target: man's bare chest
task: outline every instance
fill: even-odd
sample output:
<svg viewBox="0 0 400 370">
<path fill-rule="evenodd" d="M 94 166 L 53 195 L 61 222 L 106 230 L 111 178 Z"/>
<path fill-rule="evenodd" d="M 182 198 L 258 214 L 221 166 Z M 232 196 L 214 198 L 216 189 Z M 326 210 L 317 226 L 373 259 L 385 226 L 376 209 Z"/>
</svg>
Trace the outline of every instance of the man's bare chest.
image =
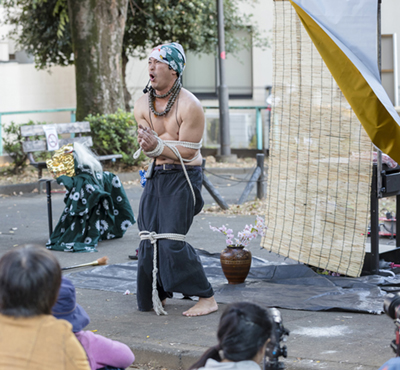
<svg viewBox="0 0 400 370">
<path fill-rule="evenodd" d="M 177 116 L 171 112 L 170 112 L 165 116 L 155 116 L 151 111 L 149 114 L 149 122 L 152 129 L 157 133 L 160 138 L 167 140 L 179 140 L 180 123 Z"/>
</svg>

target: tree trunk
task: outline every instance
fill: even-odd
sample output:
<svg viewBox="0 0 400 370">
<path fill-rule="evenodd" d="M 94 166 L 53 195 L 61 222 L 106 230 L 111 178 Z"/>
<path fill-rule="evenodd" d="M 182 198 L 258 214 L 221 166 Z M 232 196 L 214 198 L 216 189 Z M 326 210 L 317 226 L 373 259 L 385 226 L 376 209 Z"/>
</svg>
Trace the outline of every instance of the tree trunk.
<svg viewBox="0 0 400 370">
<path fill-rule="evenodd" d="M 122 55 L 122 65 L 123 85 L 124 92 L 125 108 L 128 113 L 131 109 L 130 104 L 132 97 L 127 87 L 126 82 L 126 67 L 129 60 L 125 50 L 125 48 L 123 48 Z"/>
<path fill-rule="evenodd" d="M 77 121 L 84 120 L 88 114 L 101 114 L 114 113 L 118 108 L 125 109 L 124 97 L 122 71 L 122 44 L 127 14 L 128 0 L 68 0 L 68 4 L 75 62 L 76 88 L 77 107 L 76 116 Z"/>
</svg>

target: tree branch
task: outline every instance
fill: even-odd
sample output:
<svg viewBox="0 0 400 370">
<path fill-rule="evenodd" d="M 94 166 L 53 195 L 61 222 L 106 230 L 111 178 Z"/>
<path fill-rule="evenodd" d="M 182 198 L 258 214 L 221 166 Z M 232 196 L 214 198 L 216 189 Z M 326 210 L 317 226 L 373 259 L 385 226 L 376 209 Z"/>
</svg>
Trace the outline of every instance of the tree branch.
<svg viewBox="0 0 400 370">
<path fill-rule="evenodd" d="M 151 15 L 143 10 L 144 9 L 140 8 L 134 0 L 130 0 L 131 9 L 134 16 L 134 13 L 135 15 L 133 8 L 132 9 L 132 4 L 134 4 L 137 9 L 140 9 L 138 10 L 144 13 L 144 14 L 150 17 Z"/>
</svg>

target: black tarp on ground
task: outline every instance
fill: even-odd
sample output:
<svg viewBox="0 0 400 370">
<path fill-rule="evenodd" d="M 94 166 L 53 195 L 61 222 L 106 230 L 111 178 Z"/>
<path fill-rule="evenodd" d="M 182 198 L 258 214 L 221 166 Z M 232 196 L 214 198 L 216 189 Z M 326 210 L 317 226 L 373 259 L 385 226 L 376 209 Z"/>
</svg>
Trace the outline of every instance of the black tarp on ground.
<svg viewBox="0 0 400 370">
<path fill-rule="evenodd" d="M 230 303 L 240 301 L 250 301 L 264 306 L 291 309 L 316 311 L 327 310 L 337 310 L 379 314 L 383 312 L 383 301 L 386 291 L 400 290 L 400 276 L 384 277 L 375 275 L 356 278 L 325 276 L 318 274 L 303 264 L 277 265 L 253 256 L 250 272 L 244 284 L 230 285 L 224 276 L 221 267 L 218 253 L 212 254 L 198 249 L 207 276 L 215 291 L 215 297 L 218 303 Z M 98 267 L 80 272 L 72 273 L 68 275 L 78 288 L 103 290 L 124 293 L 127 289 L 132 293 L 136 292 L 137 261 L 126 263 Z M 174 294 L 174 298 L 182 298 L 181 294 Z"/>
</svg>

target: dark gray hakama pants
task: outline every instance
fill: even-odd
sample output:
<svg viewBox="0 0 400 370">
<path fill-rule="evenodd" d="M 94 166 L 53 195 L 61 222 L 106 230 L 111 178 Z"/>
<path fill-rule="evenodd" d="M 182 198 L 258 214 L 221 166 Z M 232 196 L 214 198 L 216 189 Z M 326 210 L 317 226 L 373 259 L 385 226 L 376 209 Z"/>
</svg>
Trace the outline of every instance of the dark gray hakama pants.
<svg viewBox="0 0 400 370">
<path fill-rule="evenodd" d="M 204 204 L 201 194 L 202 176 L 202 167 L 195 167 L 187 171 L 196 195 L 196 205 L 194 205 L 193 196 L 183 170 L 176 169 L 170 170 L 155 170 L 151 179 L 147 180 L 140 202 L 138 218 L 138 227 L 140 231 L 153 231 L 158 234 L 165 233 L 187 234 L 193 221 L 193 217 L 200 212 Z M 181 293 L 186 296 L 196 296 L 204 298 L 213 297 L 213 290 L 206 276 L 200 259 L 193 247 L 185 241 L 177 241 L 165 239 L 157 240 L 158 248 L 158 265 L 157 286 L 160 299 L 171 298 L 173 292 Z M 148 311 L 153 308 L 152 295 L 153 246 L 149 240 L 144 240 L 140 242 L 138 257 L 137 290 L 137 302 L 139 311 Z"/>
</svg>

